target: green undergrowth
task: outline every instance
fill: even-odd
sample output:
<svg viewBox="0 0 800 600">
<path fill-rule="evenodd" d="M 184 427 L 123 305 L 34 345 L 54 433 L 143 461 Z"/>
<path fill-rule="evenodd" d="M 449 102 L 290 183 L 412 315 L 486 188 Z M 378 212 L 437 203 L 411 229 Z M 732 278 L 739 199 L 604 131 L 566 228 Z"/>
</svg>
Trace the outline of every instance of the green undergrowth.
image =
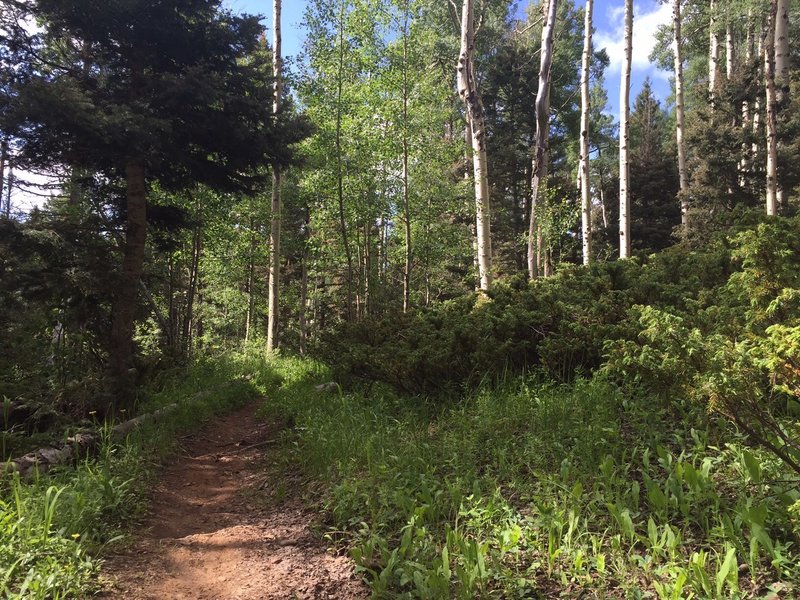
<svg viewBox="0 0 800 600">
<path fill-rule="evenodd" d="M 279 376 L 259 357 L 232 354 L 198 362 L 186 371 L 162 374 L 141 395 L 140 414 L 174 403 L 179 406 L 157 422 L 144 425 L 122 441 L 105 440 L 98 456 L 28 479 L 8 474 L 0 476 L 0 598 L 71 599 L 90 596 L 97 588 L 97 575 L 103 552 L 111 544 L 120 543 L 135 529 L 137 521 L 146 508 L 146 494 L 163 458 L 174 451 L 179 432 L 189 431 L 218 414 L 252 400 L 276 385 Z M 108 431 L 108 427 L 98 423 L 99 428 Z"/>
<path fill-rule="evenodd" d="M 455 402 L 439 403 L 401 396 L 381 385 L 350 394 L 316 392 L 313 384 L 325 379 L 326 372 L 314 363 L 290 360 L 281 386 L 263 408 L 267 413 L 291 418 L 296 426 L 286 447 L 316 484 L 332 541 L 348 548 L 376 598 L 654 598 L 668 600 L 696 598 L 795 598 L 800 595 L 798 483 L 772 454 L 749 447 L 731 425 L 690 407 L 682 410 L 643 394 L 632 396 L 600 376 L 557 385 L 534 375 L 486 387 Z"/>
</svg>

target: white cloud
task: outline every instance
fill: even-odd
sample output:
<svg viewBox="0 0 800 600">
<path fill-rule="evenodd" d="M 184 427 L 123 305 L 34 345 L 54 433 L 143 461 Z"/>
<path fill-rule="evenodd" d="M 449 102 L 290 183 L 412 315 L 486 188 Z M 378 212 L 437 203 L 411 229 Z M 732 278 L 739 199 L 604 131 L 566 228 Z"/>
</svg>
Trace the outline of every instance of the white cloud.
<svg viewBox="0 0 800 600">
<path fill-rule="evenodd" d="M 661 4 L 654 7 L 649 11 L 643 11 L 639 5 L 634 5 L 632 53 L 632 69 L 646 71 L 651 69 L 654 76 L 667 78 L 669 74 L 655 68 L 648 58 L 656 43 L 656 34 L 660 26 L 670 23 L 672 17 L 670 4 Z M 609 73 L 619 73 L 624 59 L 624 8 L 620 6 L 608 8 L 607 20 L 614 28 L 610 30 L 598 30 L 594 37 L 594 45 L 596 49 L 606 48 L 610 61 Z"/>
</svg>

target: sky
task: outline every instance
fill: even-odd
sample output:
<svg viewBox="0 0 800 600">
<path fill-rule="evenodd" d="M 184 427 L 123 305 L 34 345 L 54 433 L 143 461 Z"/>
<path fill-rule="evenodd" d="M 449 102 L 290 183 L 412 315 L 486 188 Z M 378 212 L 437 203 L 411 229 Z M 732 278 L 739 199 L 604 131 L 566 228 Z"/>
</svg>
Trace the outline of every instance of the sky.
<svg viewBox="0 0 800 600">
<path fill-rule="evenodd" d="M 648 58 L 655 41 L 655 34 L 659 26 L 669 22 L 671 15 L 670 4 L 661 4 L 656 0 L 639 0 L 634 2 L 634 24 L 633 57 L 631 84 L 631 101 L 635 98 L 647 76 L 651 78 L 655 94 L 664 103 L 670 93 L 669 72 L 660 71 L 650 64 Z M 595 30 L 594 49 L 606 48 L 611 62 L 605 77 L 609 101 L 608 112 L 617 118 L 619 107 L 620 85 L 620 73 L 623 56 L 623 0 L 595 0 L 594 15 Z M 305 33 L 302 27 L 303 15 L 308 0 L 283 0 L 283 51 L 287 59 L 298 56 L 302 49 Z M 271 37 L 272 19 L 272 0 L 225 0 L 225 4 L 235 12 L 266 15 L 264 22 Z M 12 206 L 16 209 L 29 210 L 33 205 L 42 204 L 42 199 L 17 191 L 12 196 Z M 530 0 L 517 0 L 517 14 L 522 16 Z M 31 174 L 21 174 L 28 180 L 35 179 Z M 584 0 L 575 0 L 576 6 L 581 6 Z"/>
<path fill-rule="evenodd" d="M 655 34 L 659 26 L 671 22 L 671 7 L 669 3 L 662 4 L 655 0 L 639 0 L 634 2 L 634 24 L 633 57 L 631 84 L 631 102 L 640 90 L 644 79 L 649 76 L 653 84 L 654 92 L 663 103 L 670 94 L 669 73 L 655 68 L 647 59 L 655 42 Z M 623 18 L 624 0 L 594 0 L 594 17 L 595 31 L 593 43 L 596 51 L 604 47 L 607 51 L 612 62 L 605 76 L 609 100 L 609 114 L 618 115 L 619 105 L 621 65 L 623 60 Z M 300 53 L 305 35 L 302 26 L 303 14 L 308 0 L 285 0 L 283 4 L 283 50 L 287 57 L 296 56 Z M 272 22 L 272 0 L 226 0 L 226 4 L 235 11 L 266 15 L 264 22 L 271 32 Z M 517 15 L 522 16 L 530 0 L 516 0 Z M 574 0 L 576 6 L 582 7 L 584 0 Z"/>
</svg>

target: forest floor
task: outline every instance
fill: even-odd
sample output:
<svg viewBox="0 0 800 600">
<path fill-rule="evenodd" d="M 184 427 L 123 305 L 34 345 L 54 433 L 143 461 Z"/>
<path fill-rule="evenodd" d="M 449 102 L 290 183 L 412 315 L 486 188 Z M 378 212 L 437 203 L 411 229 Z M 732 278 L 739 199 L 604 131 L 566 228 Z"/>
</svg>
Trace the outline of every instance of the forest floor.
<svg viewBox="0 0 800 600">
<path fill-rule="evenodd" d="M 119 553 L 108 557 L 104 565 L 104 598 L 193 600 L 344 599 L 369 597 L 369 592 L 356 576 L 352 562 L 347 557 L 334 555 L 310 528 L 315 516 L 301 497 L 303 486 L 271 467 L 278 451 L 270 441 L 277 439 L 281 426 L 256 418 L 257 404 L 252 404 L 217 419 L 204 429 L 182 441 L 182 452 L 164 470 L 153 492 L 151 510 L 132 544 Z"/>
</svg>

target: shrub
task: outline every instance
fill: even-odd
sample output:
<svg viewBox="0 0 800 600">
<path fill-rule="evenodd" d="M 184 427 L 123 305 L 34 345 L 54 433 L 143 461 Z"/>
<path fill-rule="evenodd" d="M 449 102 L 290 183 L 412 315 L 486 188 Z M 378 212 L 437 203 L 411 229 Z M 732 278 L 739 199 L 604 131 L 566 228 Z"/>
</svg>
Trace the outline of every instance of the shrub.
<svg viewBox="0 0 800 600">
<path fill-rule="evenodd" d="M 554 277 L 529 283 L 522 277 L 495 285 L 484 299 L 472 294 L 434 307 L 341 325 L 325 335 L 315 352 L 333 368 L 334 376 L 347 385 L 360 381 L 382 381 L 410 394 L 440 394 L 463 388 L 472 381 L 538 367 L 559 381 L 570 381 L 578 373 L 591 371 L 602 365 L 604 340 L 636 337 L 637 328 L 628 311 L 636 304 L 670 307 L 687 312 L 714 301 L 714 290 L 727 279 L 730 267 L 728 250 L 719 246 L 704 254 L 673 249 L 653 256 L 645 262 L 626 261 L 567 268 Z"/>
</svg>

